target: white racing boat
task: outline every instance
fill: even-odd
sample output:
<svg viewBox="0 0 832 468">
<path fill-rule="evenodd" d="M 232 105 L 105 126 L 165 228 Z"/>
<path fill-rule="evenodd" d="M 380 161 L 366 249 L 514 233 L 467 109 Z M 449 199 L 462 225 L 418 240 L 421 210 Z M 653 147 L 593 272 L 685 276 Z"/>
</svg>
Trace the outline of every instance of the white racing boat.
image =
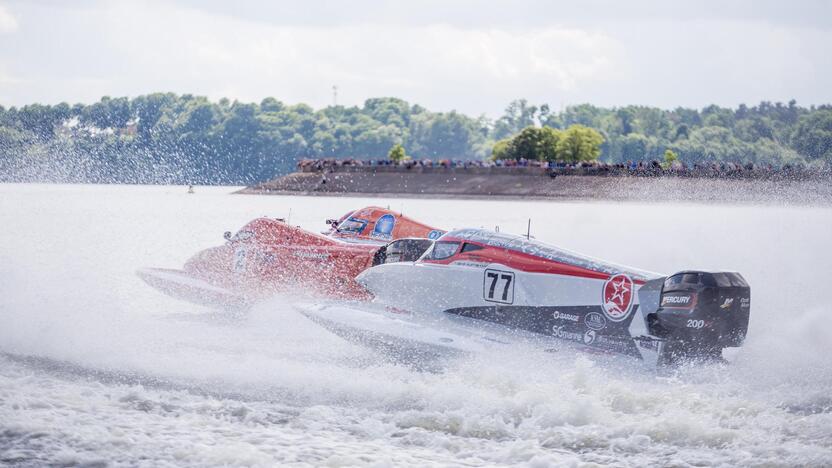
<svg viewBox="0 0 832 468">
<path fill-rule="evenodd" d="M 667 276 L 616 265 L 560 249 L 529 238 L 479 229 L 452 230 L 437 240 L 400 238 L 377 251 L 374 264 L 355 279 L 373 295 L 373 304 L 303 305 L 302 312 L 316 322 L 347 340 L 384 350 L 398 360 L 418 361 L 443 355 L 474 352 L 490 347 L 532 342 L 544 348 L 566 343 L 591 351 L 631 356 L 652 366 L 672 363 L 682 359 L 720 359 L 724 348 L 742 345 L 747 331 L 750 309 L 750 289 L 740 274 L 727 272 L 684 271 Z"/>
</svg>

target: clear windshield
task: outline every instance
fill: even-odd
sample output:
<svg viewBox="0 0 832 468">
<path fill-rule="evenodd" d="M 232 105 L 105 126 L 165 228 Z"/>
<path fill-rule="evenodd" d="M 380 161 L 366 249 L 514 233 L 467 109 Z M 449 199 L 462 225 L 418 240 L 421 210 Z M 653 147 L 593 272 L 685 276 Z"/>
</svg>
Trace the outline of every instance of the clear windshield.
<svg viewBox="0 0 832 468">
<path fill-rule="evenodd" d="M 353 234 L 357 235 L 362 233 L 366 227 L 368 223 L 366 220 L 359 219 L 353 218 L 349 218 L 339 223 L 336 227 L 336 232 L 343 234 Z"/>
<path fill-rule="evenodd" d="M 440 260 L 448 258 L 454 255 L 458 249 L 460 244 L 459 242 L 439 241 L 434 244 L 434 247 L 430 254 L 428 258 L 432 260 Z"/>
<path fill-rule="evenodd" d="M 426 239 L 402 239 L 390 243 L 385 249 L 385 253 L 386 257 L 383 263 L 414 262 L 420 258 L 432 245 L 433 241 Z"/>
</svg>

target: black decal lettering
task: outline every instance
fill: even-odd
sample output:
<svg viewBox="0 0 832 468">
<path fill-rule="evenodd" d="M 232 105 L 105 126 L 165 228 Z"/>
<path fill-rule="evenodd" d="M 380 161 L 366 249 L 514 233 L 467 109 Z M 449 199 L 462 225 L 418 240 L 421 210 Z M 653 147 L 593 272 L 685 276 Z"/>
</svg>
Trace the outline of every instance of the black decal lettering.
<svg viewBox="0 0 832 468">
<path fill-rule="evenodd" d="M 499 276 L 498 274 L 489 272 L 488 274 L 487 272 L 487 277 L 492 278 L 492 281 L 489 289 L 488 296 L 489 299 L 493 299 L 496 285 Z"/>
<path fill-rule="evenodd" d="M 506 301 L 508 297 L 509 288 L 513 278 L 513 275 L 505 274 L 501 275 L 502 280 L 506 280 L 503 293 L 502 296 L 502 301 Z"/>
</svg>

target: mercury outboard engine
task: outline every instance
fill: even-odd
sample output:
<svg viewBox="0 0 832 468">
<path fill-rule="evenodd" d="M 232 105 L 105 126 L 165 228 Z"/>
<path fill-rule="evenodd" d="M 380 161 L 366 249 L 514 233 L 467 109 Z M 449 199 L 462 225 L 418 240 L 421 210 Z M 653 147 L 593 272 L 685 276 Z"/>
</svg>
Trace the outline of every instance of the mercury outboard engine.
<svg viewBox="0 0 832 468">
<path fill-rule="evenodd" d="M 747 334 L 750 311 L 750 287 L 739 273 L 723 272 L 685 271 L 667 277 L 661 285 L 658 307 L 646 316 L 648 331 L 654 336 L 666 340 L 660 359 L 661 363 L 668 364 L 687 359 L 721 359 L 723 348 L 741 346 Z"/>
</svg>

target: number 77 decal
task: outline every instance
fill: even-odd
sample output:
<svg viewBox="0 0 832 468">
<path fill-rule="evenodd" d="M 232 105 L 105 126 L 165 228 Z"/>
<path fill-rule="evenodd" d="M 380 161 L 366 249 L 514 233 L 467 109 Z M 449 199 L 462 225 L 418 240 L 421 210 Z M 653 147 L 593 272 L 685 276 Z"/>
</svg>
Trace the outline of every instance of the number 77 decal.
<svg viewBox="0 0 832 468">
<path fill-rule="evenodd" d="M 514 273 L 500 270 L 486 269 L 484 273 L 483 296 L 486 301 L 509 304 L 513 303 L 514 289 Z"/>
</svg>

